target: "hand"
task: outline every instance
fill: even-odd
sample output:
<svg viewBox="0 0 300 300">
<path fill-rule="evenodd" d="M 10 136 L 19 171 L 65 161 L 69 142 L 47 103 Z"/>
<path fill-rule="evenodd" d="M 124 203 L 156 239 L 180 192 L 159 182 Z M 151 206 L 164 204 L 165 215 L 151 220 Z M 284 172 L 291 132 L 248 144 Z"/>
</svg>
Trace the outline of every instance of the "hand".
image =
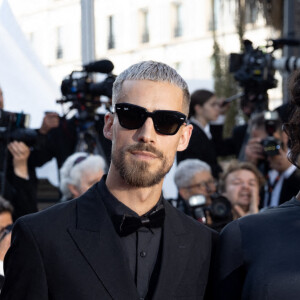
<svg viewBox="0 0 300 300">
<path fill-rule="evenodd" d="M 242 208 L 242 207 L 237 204 L 233 205 L 233 209 L 236 214 L 238 218 L 241 217 L 252 214 L 258 213 L 259 211 L 259 199 L 260 201 L 259 194 L 259 190 L 258 186 L 253 186 L 251 189 L 251 196 L 250 200 L 249 207 L 248 211 L 245 212 Z"/>
<path fill-rule="evenodd" d="M 263 152 L 263 147 L 261 144 L 261 139 L 259 138 L 250 138 L 245 148 L 245 157 L 246 161 L 252 162 L 253 164 L 257 165 L 258 161 L 262 159 L 265 159 Z"/>
<path fill-rule="evenodd" d="M 8 148 L 13 157 L 13 161 L 14 173 L 18 176 L 22 178 L 27 179 L 29 178 L 27 162 L 30 154 L 30 150 L 29 147 L 22 142 L 13 141 L 7 145 Z"/>
<path fill-rule="evenodd" d="M 39 130 L 40 133 L 43 134 L 47 134 L 50 130 L 59 126 L 59 116 L 57 113 L 53 112 L 47 112 L 44 117 L 43 120 L 41 128 Z"/>
</svg>

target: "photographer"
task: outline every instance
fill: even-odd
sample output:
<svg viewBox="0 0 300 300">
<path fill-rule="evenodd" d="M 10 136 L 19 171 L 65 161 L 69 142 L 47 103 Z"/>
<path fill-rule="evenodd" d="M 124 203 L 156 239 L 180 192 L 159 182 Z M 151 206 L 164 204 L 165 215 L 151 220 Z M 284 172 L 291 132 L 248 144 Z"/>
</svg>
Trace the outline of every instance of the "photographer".
<svg viewBox="0 0 300 300">
<path fill-rule="evenodd" d="M 181 162 L 180 162 L 175 173 L 174 180 L 179 192 L 178 200 L 173 201 L 173 205 L 188 215 L 216 230 L 219 231 L 228 223 L 232 220 L 231 206 L 229 201 L 224 197 L 216 193 L 217 188 L 215 180 L 212 175 L 210 166 L 206 163 L 197 159 L 187 159 Z"/>
<path fill-rule="evenodd" d="M 282 129 L 282 124 L 278 116 L 273 119 L 275 120 L 266 120 L 266 113 L 262 112 L 255 117 L 252 121 L 251 137 L 248 142 L 245 148 L 246 159 L 256 164 L 261 169 L 262 169 L 266 178 L 266 183 L 264 188 L 264 192 L 262 196 L 262 202 L 260 207 L 264 207 L 277 206 L 289 200 L 297 191 L 297 187 L 300 182 L 300 171 L 295 166 L 291 164 L 287 157 L 289 149 L 288 148 L 288 138 Z"/>
<path fill-rule="evenodd" d="M 56 158 L 58 168 L 60 168 L 66 159 L 75 152 L 83 151 L 88 153 L 101 155 L 105 160 L 108 166 L 110 162 L 111 142 L 103 136 L 104 119 L 105 113 L 109 111 L 110 109 L 112 93 L 112 87 L 115 77 L 111 72 L 114 67 L 111 61 L 105 60 L 91 63 L 83 67 L 83 71 L 74 71 L 62 81 L 61 89 L 63 96 L 57 103 L 63 104 L 70 103 L 69 111 L 61 117 L 54 113 L 49 113 L 45 116 L 42 127 L 39 131 L 44 137 L 43 146 L 39 149 L 35 149 L 30 158 L 30 163 L 34 166 L 38 168 L 53 158 Z M 104 73 L 108 76 L 101 82 L 95 83 L 91 74 L 95 72 Z M 103 113 L 97 113 L 97 109 L 101 106 L 105 106 L 105 112 Z M 73 110 L 77 113 L 72 117 L 67 119 L 67 114 Z M 101 96 L 106 96 L 109 100 L 103 104 L 101 101 Z"/>
<path fill-rule="evenodd" d="M 206 200 L 205 206 L 211 205 L 211 200 L 210 196 L 216 192 L 216 182 L 211 173 L 211 169 L 209 165 L 201 160 L 195 159 L 186 159 L 178 164 L 175 174 L 174 180 L 178 190 L 178 197 L 174 204 L 178 209 L 191 216 L 193 215 L 192 207 L 189 205 L 188 201 L 191 196 L 200 194 L 204 196 Z"/>
<path fill-rule="evenodd" d="M 36 191 L 36 187 L 35 180 L 32 175 L 29 171 L 28 166 L 28 158 L 30 154 L 30 148 L 22 142 L 14 141 L 7 145 L 7 147 L 11 155 L 12 156 L 8 156 L 8 165 L 5 185 L 4 196 L 12 205 L 14 207 L 13 218 L 15 220 L 24 215 L 38 211 L 37 210 Z"/>
<path fill-rule="evenodd" d="M 35 212 L 37 211 L 36 188 L 36 180 L 34 168 L 30 165 L 29 160 L 31 150 L 29 145 L 37 144 L 38 136 L 37 131 L 25 128 L 28 116 L 22 113 L 16 113 L 5 111 L 3 110 L 4 102 L 3 92 L 0 87 L 0 125 L 2 128 L 0 139 L 0 155 L 1 159 L 0 164 L 0 179 L 1 187 L 0 192 L 12 205 L 14 209 L 13 216 L 14 220 L 26 214 Z"/>
</svg>

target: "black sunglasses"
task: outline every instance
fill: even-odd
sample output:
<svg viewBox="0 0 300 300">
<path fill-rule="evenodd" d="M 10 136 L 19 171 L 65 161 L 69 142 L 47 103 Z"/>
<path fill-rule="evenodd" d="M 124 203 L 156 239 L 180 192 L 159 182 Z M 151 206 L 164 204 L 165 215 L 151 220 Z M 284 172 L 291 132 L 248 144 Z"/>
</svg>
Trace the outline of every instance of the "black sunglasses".
<svg viewBox="0 0 300 300">
<path fill-rule="evenodd" d="M 115 109 L 119 120 L 120 125 L 125 128 L 131 130 L 141 128 L 147 119 L 148 117 L 152 118 L 156 132 L 165 135 L 173 135 L 177 133 L 179 129 L 186 121 L 186 116 L 182 113 L 176 111 L 162 110 L 157 110 L 153 112 L 149 112 L 143 107 L 127 103 L 119 103 L 115 105 Z"/>
</svg>

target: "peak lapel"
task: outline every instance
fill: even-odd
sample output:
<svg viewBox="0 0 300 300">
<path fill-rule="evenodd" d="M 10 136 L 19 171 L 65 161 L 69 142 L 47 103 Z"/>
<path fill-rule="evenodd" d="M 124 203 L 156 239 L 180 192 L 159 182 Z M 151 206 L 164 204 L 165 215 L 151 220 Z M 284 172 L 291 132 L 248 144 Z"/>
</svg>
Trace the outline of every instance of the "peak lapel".
<svg viewBox="0 0 300 300">
<path fill-rule="evenodd" d="M 133 280 L 125 259 L 124 253 L 119 238 L 116 233 L 104 205 L 99 197 L 99 194 L 90 190 L 86 197 L 78 199 L 77 216 L 77 224 L 76 228 L 69 228 L 68 231 L 79 250 L 93 270 L 107 291 L 113 299 L 138 299 L 137 291 Z"/>
<path fill-rule="evenodd" d="M 187 232 L 183 226 L 182 221 L 172 206 L 165 202 L 166 216 L 164 224 L 163 243 L 162 262 L 160 272 L 159 279 L 154 297 L 154 299 L 167 299 L 176 288 L 181 279 L 180 275 L 185 268 L 191 249 L 192 239 L 192 235 Z"/>
</svg>

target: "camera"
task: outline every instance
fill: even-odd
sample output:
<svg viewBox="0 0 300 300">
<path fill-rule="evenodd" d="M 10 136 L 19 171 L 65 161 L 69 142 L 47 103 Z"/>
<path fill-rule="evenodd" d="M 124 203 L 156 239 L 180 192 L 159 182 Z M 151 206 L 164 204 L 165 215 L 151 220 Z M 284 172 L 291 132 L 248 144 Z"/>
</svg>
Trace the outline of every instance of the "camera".
<svg viewBox="0 0 300 300">
<path fill-rule="evenodd" d="M 273 88 L 277 86 L 277 81 L 274 76 L 275 74 L 275 70 L 273 66 L 273 61 L 274 59 L 271 53 L 266 53 L 258 48 L 254 49 L 252 45 L 252 42 L 248 40 L 244 40 L 244 47 L 245 51 L 241 54 L 231 53 L 229 63 L 229 71 L 234 74 L 235 80 L 239 82 L 242 87 L 249 91 L 263 92 L 269 89 Z"/>
<path fill-rule="evenodd" d="M 282 142 L 274 137 L 273 135 L 280 125 L 280 122 L 278 114 L 276 111 L 267 111 L 264 113 L 264 117 L 265 129 L 268 135 L 269 136 L 261 141 L 261 145 L 263 146 L 263 151 L 266 156 L 274 156 L 279 154 L 279 149 L 281 148 Z"/>
<path fill-rule="evenodd" d="M 24 142 L 27 146 L 31 147 L 36 143 L 38 135 L 36 131 L 31 129 L 26 128 L 29 124 L 30 117 L 28 114 L 11 112 L 5 111 L 0 108 L 0 142 L 6 146 L 9 142 L 14 141 L 19 141 Z"/>
<path fill-rule="evenodd" d="M 211 227 L 217 229 L 221 228 L 233 219 L 232 212 L 232 207 L 230 201 L 225 197 L 216 193 L 211 196 L 212 201 L 210 205 L 207 205 L 207 200 L 205 196 L 201 194 L 191 196 L 188 200 L 188 205 L 192 212 L 193 217 L 197 220 L 202 223 L 207 223 L 208 213 L 212 221 Z"/>
<path fill-rule="evenodd" d="M 300 68 L 300 59 L 296 57 L 284 57 L 276 60 L 272 52 L 286 45 L 291 46 L 299 46 L 300 42 L 295 40 L 281 38 L 283 39 L 270 40 L 264 48 L 264 49 L 258 47 L 254 49 L 252 42 L 249 40 L 244 40 L 244 53 L 231 53 L 229 59 L 229 72 L 233 73 L 235 79 L 243 89 L 243 96 L 246 101 L 254 102 L 256 105 L 256 111 L 261 111 L 268 108 L 268 97 L 267 90 L 277 87 L 278 82 L 275 77 L 276 70 L 285 71 L 289 72 Z"/>
<path fill-rule="evenodd" d="M 98 96 L 106 96 L 111 99 L 112 95 L 112 87 L 115 80 L 116 76 L 111 73 L 114 67 L 111 61 L 104 59 L 84 65 L 82 70 L 78 71 L 73 71 L 62 81 L 61 85 L 62 99 L 55 101 L 61 104 L 71 102 L 70 110 L 77 109 L 79 118 L 84 119 L 89 119 L 93 120 L 95 111 L 101 104 Z M 101 82 L 95 82 L 94 77 L 94 73 L 100 73 L 107 74 L 106 78 Z"/>
</svg>

